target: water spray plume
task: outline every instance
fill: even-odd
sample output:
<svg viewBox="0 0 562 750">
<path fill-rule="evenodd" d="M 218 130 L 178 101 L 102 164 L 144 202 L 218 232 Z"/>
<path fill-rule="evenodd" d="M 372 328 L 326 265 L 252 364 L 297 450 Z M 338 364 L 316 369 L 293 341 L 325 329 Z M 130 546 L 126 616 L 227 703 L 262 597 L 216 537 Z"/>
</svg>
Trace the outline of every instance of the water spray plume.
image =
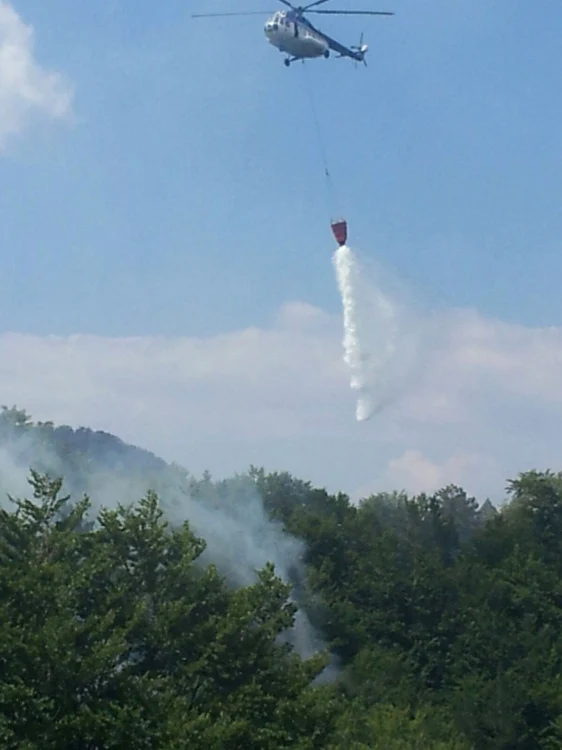
<svg viewBox="0 0 562 750">
<path fill-rule="evenodd" d="M 420 330 L 414 320 L 413 309 L 401 301 L 398 289 L 383 291 L 385 285 L 380 278 L 370 280 L 354 252 L 347 245 L 343 245 L 333 254 L 333 262 L 342 302 L 344 334 L 343 342 L 344 360 L 350 372 L 350 387 L 357 392 L 356 421 L 364 421 L 396 398 L 405 386 L 416 353 Z"/>
</svg>

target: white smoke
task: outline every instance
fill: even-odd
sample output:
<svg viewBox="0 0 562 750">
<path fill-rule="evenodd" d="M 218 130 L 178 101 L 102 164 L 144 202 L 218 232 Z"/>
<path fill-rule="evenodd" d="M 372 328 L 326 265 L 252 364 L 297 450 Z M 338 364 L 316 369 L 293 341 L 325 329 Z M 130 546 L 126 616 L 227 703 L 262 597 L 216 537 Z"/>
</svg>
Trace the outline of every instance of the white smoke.
<svg viewBox="0 0 562 750">
<path fill-rule="evenodd" d="M 305 547 L 303 542 L 287 533 L 281 523 L 269 519 L 254 482 L 247 476 L 236 477 L 226 482 L 193 479 L 183 468 L 165 463 L 141 451 L 131 461 L 119 457 L 120 441 L 107 434 L 107 449 L 97 448 L 95 458 L 78 457 L 78 464 L 73 466 L 72 435 L 68 436 L 69 453 L 63 461 L 52 447 L 46 433 L 42 435 L 34 429 L 26 429 L 0 449 L 0 508 L 13 509 L 7 496 L 32 498 L 28 481 L 30 467 L 64 479 L 63 490 L 76 503 L 85 493 L 91 501 L 90 517 L 94 519 L 102 508 L 112 509 L 137 503 L 150 489 L 157 492 L 168 523 L 175 527 L 187 521 L 195 535 L 203 539 L 206 547 L 198 562 L 203 565 L 214 563 L 232 586 L 248 586 L 256 581 L 258 571 L 270 561 L 275 565 L 275 574 L 298 589 L 306 590 L 306 580 L 303 561 Z M 326 648 L 326 644 L 303 610 L 298 608 L 293 629 L 284 635 L 302 658 L 307 659 Z M 294 599 L 299 604 L 297 594 Z"/>
<path fill-rule="evenodd" d="M 406 386 L 419 352 L 425 323 L 423 317 L 415 313 L 413 305 L 402 288 L 373 263 L 368 271 L 351 249 L 344 245 L 333 254 L 333 262 L 343 307 L 344 336 L 343 340 L 344 360 L 350 372 L 350 387 L 357 391 L 356 420 L 365 421 L 399 396 Z"/>
</svg>

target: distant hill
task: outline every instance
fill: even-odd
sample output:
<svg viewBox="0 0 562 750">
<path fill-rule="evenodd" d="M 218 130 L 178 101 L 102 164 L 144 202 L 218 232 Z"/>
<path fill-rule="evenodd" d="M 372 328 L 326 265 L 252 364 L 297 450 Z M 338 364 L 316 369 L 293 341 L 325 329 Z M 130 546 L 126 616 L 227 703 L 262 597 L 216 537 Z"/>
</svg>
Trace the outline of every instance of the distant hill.
<svg viewBox="0 0 562 750">
<path fill-rule="evenodd" d="M 63 478 L 67 492 L 82 494 L 91 490 L 91 477 L 111 476 L 116 479 L 125 478 L 129 481 L 134 480 L 142 495 L 148 489 L 160 490 L 171 482 L 185 481 L 188 473 L 177 465 L 169 464 L 149 451 L 126 443 L 115 435 L 102 431 L 95 431 L 87 427 L 73 428 L 67 425 L 56 426 L 51 422 L 34 422 L 31 417 L 24 409 L 3 406 L 0 415 L 0 492 L 21 492 L 23 476 L 28 474 L 31 468 L 40 472 Z"/>
<path fill-rule="evenodd" d="M 38 442 L 50 448 L 57 459 L 63 464 L 72 457 L 79 456 L 87 459 L 92 467 L 110 468 L 116 471 L 124 470 L 128 472 L 164 472 L 170 467 L 165 461 L 146 450 L 126 443 L 114 435 L 103 431 L 95 431 L 86 427 L 73 428 L 66 425 L 56 426 L 51 422 L 33 422 L 30 415 L 23 409 L 3 406 L 0 415 L 0 448 L 16 449 L 18 461 L 29 464 L 37 460 L 36 450 Z"/>
</svg>

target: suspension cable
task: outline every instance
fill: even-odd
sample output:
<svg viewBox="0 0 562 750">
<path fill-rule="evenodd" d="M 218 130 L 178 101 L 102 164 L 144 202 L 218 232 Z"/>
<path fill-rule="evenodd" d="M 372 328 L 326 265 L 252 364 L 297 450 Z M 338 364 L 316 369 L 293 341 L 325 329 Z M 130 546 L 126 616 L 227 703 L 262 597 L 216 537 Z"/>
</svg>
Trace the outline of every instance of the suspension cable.
<svg viewBox="0 0 562 750">
<path fill-rule="evenodd" d="M 338 203 L 335 188 L 329 171 L 326 150 L 322 136 L 318 114 L 313 94 L 313 90 L 308 79 L 306 69 L 306 62 L 303 60 L 302 68 L 304 69 L 303 74 L 311 109 L 321 157 L 324 169 L 326 192 L 327 201 L 332 210 Z"/>
</svg>

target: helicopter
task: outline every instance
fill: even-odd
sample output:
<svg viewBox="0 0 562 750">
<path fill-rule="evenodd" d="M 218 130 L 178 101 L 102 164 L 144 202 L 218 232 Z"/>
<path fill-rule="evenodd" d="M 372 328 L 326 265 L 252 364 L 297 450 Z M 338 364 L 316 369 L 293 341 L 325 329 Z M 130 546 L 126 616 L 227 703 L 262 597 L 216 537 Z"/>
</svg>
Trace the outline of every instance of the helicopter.
<svg viewBox="0 0 562 750">
<path fill-rule="evenodd" d="M 264 33 L 269 42 L 285 55 L 284 63 L 288 68 L 293 61 L 323 57 L 329 59 L 331 51 L 337 53 L 337 57 L 347 57 L 357 62 L 362 62 L 367 65 L 365 57 L 369 45 L 363 43 L 363 34 L 361 34 L 359 45 L 347 47 L 315 28 L 305 16 L 305 13 L 349 15 L 382 15 L 389 16 L 395 13 L 387 11 L 361 11 L 312 9 L 330 0 L 317 0 L 305 6 L 296 7 L 287 0 L 279 0 L 290 10 L 273 12 L 264 24 Z M 227 16 L 262 15 L 260 11 L 192 14 L 193 18 Z"/>
</svg>

